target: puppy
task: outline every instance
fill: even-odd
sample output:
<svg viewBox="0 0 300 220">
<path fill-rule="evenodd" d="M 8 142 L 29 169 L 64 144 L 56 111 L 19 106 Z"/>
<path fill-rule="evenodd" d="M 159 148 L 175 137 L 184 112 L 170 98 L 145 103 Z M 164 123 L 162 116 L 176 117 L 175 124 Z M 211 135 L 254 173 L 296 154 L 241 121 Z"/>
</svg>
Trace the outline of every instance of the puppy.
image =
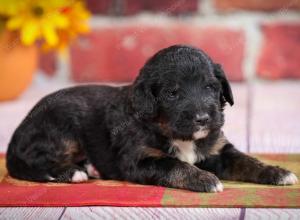
<svg viewBox="0 0 300 220">
<path fill-rule="evenodd" d="M 7 154 L 7 166 L 10 176 L 21 179 L 42 182 L 80 182 L 87 181 L 89 177 L 107 179 L 131 181 L 136 183 L 156 185 L 202 192 L 219 192 L 224 189 L 219 179 L 278 185 L 288 185 L 297 183 L 297 178 L 293 173 L 281 168 L 267 165 L 237 150 L 226 138 L 221 129 L 224 122 L 223 110 L 226 103 L 234 104 L 231 88 L 220 65 L 213 62 L 202 50 L 187 46 L 176 45 L 161 50 L 146 62 L 139 75 L 132 85 L 117 87 L 94 85 L 80 86 L 64 89 L 44 97 L 31 111 L 16 130 L 10 142 Z"/>
</svg>

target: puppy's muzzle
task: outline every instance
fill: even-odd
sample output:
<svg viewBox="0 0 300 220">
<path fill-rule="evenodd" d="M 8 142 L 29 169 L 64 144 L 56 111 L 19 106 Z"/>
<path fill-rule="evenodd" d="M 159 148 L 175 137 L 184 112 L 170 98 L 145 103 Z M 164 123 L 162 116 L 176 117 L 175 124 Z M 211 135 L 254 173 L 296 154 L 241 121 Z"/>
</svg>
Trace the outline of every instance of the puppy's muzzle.
<svg viewBox="0 0 300 220">
<path fill-rule="evenodd" d="M 206 126 L 208 123 L 210 119 L 209 115 L 206 113 L 204 114 L 196 114 L 196 116 L 194 120 L 194 124 L 197 126 Z"/>
</svg>

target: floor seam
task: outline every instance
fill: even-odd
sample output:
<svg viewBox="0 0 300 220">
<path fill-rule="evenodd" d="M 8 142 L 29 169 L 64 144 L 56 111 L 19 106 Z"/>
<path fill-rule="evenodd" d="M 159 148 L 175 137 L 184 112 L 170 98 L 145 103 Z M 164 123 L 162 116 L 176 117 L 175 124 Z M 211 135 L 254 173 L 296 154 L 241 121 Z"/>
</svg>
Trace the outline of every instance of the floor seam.
<svg viewBox="0 0 300 220">
<path fill-rule="evenodd" d="M 61 214 L 58 219 L 58 220 L 62 220 L 61 219 L 63 216 L 65 212 L 67 207 L 64 207 L 64 208 Z"/>
<path fill-rule="evenodd" d="M 245 219 L 246 209 L 247 208 L 241 208 L 240 217 L 239 215 L 239 220 L 244 220 Z"/>
</svg>

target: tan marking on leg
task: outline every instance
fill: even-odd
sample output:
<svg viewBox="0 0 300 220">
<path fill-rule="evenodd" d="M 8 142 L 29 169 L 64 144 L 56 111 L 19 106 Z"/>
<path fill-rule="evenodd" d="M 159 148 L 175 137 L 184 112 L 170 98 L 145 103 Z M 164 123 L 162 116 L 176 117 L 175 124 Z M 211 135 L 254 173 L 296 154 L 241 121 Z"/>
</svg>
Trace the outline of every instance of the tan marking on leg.
<svg viewBox="0 0 300 220">
<path fill-rule="evenodd" d="M 151 157 L 161 157 L 165 156 L 165 152 L 164 154 L 161 150 L 155 148 L 143 146 L 141 149 L 141 156 L 142 158 Z"/>
<path fill-rule="evenodd" d="M 65 153 L 63 154 L 67 155 L 71 155 L 75 154 L 79 152 L 79 146 L 77 142 L 73 140 L 64 140 L 63 143 L 64 144 L 66 148 L 65 149 Z"/>
<path fill-rule="evenodd" d="M 222 132 L 219 137 L 218 139 L 212 147 L 210 151 L 210 155 L 218 155 L 221 150 L 222 150 L 225 145 L 229 143 L 227 139 L 224 135 L 223 132 Z"/>
<path fill-rule="evenodd" d="M 68 140 L 63 140 L 63 143 L 65 147 L 65 151 L 64 154 L 66 159 L 65 162 L 68 163 L 76 163 L 81 161 L 85 159 L 86 157 L 86 156 L 81 146 L 76 141 L 67 139 Z"/>
</svg>

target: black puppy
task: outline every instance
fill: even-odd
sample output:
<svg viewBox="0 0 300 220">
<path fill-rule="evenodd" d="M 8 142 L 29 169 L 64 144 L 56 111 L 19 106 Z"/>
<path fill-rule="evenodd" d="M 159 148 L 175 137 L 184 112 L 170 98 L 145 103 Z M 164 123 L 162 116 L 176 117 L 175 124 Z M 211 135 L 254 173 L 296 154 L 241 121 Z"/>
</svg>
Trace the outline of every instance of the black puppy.
<svg viewBox="0 0 300 220">
<path fill-rule="evenodd" d="M 149 184 L 207 192 L 223 191 L 223 187 L 219 179 L 244 181 L 265 184 L 284 185 L 297 183 L 297 177 L 292 173 L 282 168 L 266 165 L 251 157 L 238 151 L 225 137 L 221 129 L 224 122 L 223 111 L 226 101 L 232 106 L 234 102 L 231 89 L 220 65 L 213 63 L 209 57 L 201 50 L 187 46 L 176 45 L 160 51 L 151 58 L 140 71 L 138 78 L 131 86 L 115 87 L 94 85 L 73 87 L 61 90 L 45 97 L 34 107 L 15 132 L 10 142 L 7 154 L 7 167 L 11 176 L 20 179 L 44 182 L 50 181 L 61 182 L 80 182 L 85 181 L 90 177 L 99 177 L 99 172 L 103 179 L 125 180 L 143 184 Z"/>
</svg>

